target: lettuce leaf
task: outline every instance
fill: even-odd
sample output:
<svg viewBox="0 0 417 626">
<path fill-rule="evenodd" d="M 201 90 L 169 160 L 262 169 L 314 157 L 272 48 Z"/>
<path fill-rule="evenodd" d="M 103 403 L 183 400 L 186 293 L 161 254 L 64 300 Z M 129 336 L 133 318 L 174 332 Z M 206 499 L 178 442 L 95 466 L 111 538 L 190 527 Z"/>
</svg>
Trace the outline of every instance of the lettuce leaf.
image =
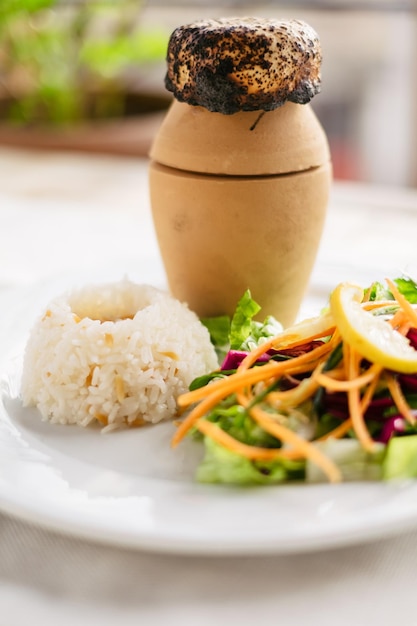
<svg viewBox="0 0 417 626">
<path fill-rule="evenodd" d="M 208 437 L 204 437 L 205 457 L 197 469 L 196 478 L 199 482 L 208 483 L 219 483 L 237 485 L 277 484 L 289 480 L 302 480 L 304 476 L 304 465 L 302 461 L 253 462 L 239 455 L 224 448 Z"/>
<path fill-rule="evenodd" d="M 404 295 L 409 302 L 414 304 L 417 303 L 417 285 L 411 278 L 407 277 L 400 278 L 394 279 L 394 281 L 401 294 Z"/>
<path fill-rule="evenodd" d="M 236 403 L 235 396 L 232 395 L 221 402 L 208 414 L 207 419 L 215 423 L 232 437 L 245 444 L 261 447 L 272 448 L 277 448 L 281 446 L 278 440 L 263 429 L 252 419 L 244 407 Z"/>
<path fill-rule="evenodd" d="M 262 308 L 252 298 L 250 290 L 246 290 L 242 297 L 237 304 L 235 312 L 232 318 L 225 315 L 207 318 L 202 318 L 201 321 L 209 331 L 211 340 L 215 348 L 219 361 L 222 362 L 229 350 L 242 350 L 248 352 L 257 346 L 264 338 L 268 338 L 277 334 L 283 330 L 282 325 L 272 316 L 267 316 L 264 322 L 257 321 L 253 319 Z"/>
<path fill-rule="evenodd" d="M 378 281 L 374 281 L 367 290 L 367 297 L 369 301 L 387 300 L 394 299 L 391 293 L 386 286 L 386 285 Z"/>
<path fill-rule="evenodd" d="M 231 322 L 230 335 L 230 348 L 236 350 L 250 351 L 259 345 L 264 338 L 268 338 L 277 334 L 283 330 L 282 325 L 272 316 L 267 316 L 263 322 L 254 320 L 253 317 L 261 310 L 259 305 L 252 299 L 250 291 L 248 289 L 238 303 L 236 310 Z"/>
<path fill-rule="evenodd" d="M 226 315 L 221 316 L 205 318 L 201 319 L 202 324 L 208 329 L 210 336 L 212 342 L 215 347 L 227 347 L 227 349 L 229 345 L 230 323 L 231 325 L 230 317 Z"/>
<path fill-rule="evenodd" d="M 252 299 L 250 291 L 248 289 L 239 301 L 231 322 L 230 333 L 230 349 L 240 349 L 247 338 L 251 335 L 252 327 L 252 318 L 260 311 L 261 307 Z"/>
</svg>

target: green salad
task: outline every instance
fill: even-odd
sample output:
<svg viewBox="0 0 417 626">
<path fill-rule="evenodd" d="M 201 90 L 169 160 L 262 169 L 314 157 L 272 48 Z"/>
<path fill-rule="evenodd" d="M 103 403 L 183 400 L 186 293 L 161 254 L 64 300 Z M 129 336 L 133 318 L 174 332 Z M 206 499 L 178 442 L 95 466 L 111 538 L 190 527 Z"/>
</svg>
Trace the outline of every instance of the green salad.
<svg viewBox="0 0 417 626">
<path fill-rule="evenodd" d="M 173 438 L 173 446 L 178 445 L 185 436 L 194 438 L 197 445 L 204 445 L 204 457 L 196 472 L 197 480 L 203 482 L 247 485 L 284 483 L 289 481 L 330 482 L 401 479 L 417 477 L 417 285 L 411 278 L 403 277 L 374 283 L 366 289 L 349 283 L 340 283 L 331 294 L 328 306 L 317 316 L 285 329 L 272 316 L 257 322 L 260 309 L 248 290 L 240 300 L 232 319 L 225 316 L 202 320 L 207 327 L 218 354 L 221 365 L 218 370 L 194 380 L 189 391 L 178 398 L 179 409 L 186 411 Z"/>
</svg>

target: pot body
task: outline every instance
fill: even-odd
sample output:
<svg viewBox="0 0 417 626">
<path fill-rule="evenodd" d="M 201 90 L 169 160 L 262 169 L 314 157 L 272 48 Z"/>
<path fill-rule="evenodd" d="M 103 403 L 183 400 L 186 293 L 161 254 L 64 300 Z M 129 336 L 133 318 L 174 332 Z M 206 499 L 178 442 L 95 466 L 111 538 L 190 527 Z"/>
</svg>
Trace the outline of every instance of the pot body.
<svg viewBox="0 0 417 626">
<path fill-rule="evenodd" d="M 269 113 L 250 112 L 227 116 L 203 111 L 175 102 L 152 148 L 149 179 L 153 220 L 170 289 L 174 296 L 185 302 L 201 317 L 233 313 L 240 298 L 247 288 L 262 308 L 260 316 L 274 315 L 285 327 L 293 323 L 306 290 L 317 252 L 324 224 L 331 178 L 331 168 L 326 137 L 311 109 L 303 105 L 294 105 Z M 307 156 L 299 145 L 304 133 L 308 145 Z M 214 141 L 215 135 L 219 138 L 217 150 Z M 269 140 L 269 148 L 265 148 L 265 137 Z M 252 134 L 259 125 L 258 136 Z M 253 130 L 248 129 L 259 119 Z M 251 167 L 255 174 L 247 173 Z"/>
</svg>

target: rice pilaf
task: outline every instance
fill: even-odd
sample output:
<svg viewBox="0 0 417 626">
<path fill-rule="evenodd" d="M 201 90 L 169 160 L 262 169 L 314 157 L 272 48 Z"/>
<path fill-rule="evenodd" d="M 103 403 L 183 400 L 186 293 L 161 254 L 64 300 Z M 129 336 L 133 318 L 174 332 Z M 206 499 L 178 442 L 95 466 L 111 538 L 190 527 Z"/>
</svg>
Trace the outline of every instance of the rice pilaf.
<svg viewBox="0 0 417 626">
<path fill-rule="evenodd" d="M 207 330 L 189 308 L 166 293 L 152 287 L 125 280 L 119 282 L 87 287 L 61 296 L 51 302 L 31 331 L 25 351 L 21 391 L 24 406 L 36 406 L 44 419 L 54 423 L 87 425 L 97 421 L 108 429 L 170 419 L 176 415 L 176 397 L 187 390 L 191 381 L 196 377 L 214 369 L 219 365 Z"/>
</svg>

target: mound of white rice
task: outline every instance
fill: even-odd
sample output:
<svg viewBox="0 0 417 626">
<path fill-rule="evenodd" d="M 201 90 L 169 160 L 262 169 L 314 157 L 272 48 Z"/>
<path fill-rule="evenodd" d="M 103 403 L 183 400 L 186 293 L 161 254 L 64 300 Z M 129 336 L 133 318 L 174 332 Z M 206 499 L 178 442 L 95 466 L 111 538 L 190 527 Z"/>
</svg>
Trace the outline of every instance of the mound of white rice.
<svg viewBox="0 0 417 626">
<path fill-rule="evenodd" d="M 148 421 L 154 423 L 173 417 L 176 413 L 176 397 L 186 391 L 194 378 L 218 367 L 216 356 L 206 329 L 186 305 L 157 289 L 123 280 L 117 283 L 88 287 L 62 296 L 52 301 L 31 332 L 25 351 L 21 391 L 24 406 L 37 406 L 44 420 L 64 424 L 76 423 L 85 426 L 97 420 L 106 427 L 114 428 L 123 424 L 138 425 Z"/>
</svg>

